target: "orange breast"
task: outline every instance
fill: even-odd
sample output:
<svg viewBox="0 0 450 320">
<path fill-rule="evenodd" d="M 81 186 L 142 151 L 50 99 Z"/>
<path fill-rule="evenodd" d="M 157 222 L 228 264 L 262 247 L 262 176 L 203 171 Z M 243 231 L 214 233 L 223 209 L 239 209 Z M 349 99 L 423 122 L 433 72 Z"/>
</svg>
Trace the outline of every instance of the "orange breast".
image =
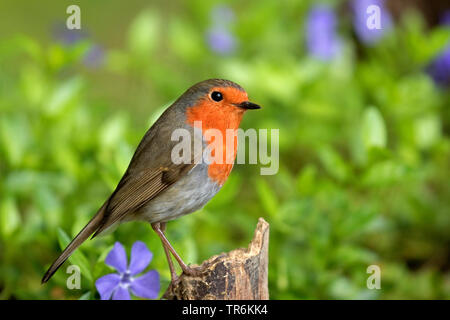
<svg viewBox="0 0 450 320">
<path fill-rule="evenodd" d="M 192 126 L 196 125 L 199 127 L 198 123 L 194 124 L 194 122 L 201 121 L 201 128 L 208 145 L 221 143 L 222 149 L 222 156 L 217 156 L 208 167 L 208 173 L 209 177 L 220 185 L 224 184 L 232 170 L 237 151 L 237 131 L 243 116 L 244 110 L 232 105 L 219 105 L 212 103 L 205 98 L 195 106 L 187 109 L 187 122 Z M 222 141 L 214 141 L 214 137 L 205 136 L 207 129 L 216 129 L 220 131 L 222 135 Z M 227 146 L 227 129 L 232 130 L 228 132 L 229 140 Z M 216 156 L 213 148 L 211 154 L 212 158 Z"/>
</svg>

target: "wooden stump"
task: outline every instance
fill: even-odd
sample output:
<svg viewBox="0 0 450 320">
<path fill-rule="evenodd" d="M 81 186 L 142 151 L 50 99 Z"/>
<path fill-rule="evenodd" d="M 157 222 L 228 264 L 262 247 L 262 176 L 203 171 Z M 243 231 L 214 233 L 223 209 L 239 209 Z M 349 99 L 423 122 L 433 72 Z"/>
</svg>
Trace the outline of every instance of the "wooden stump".
<svg viewBox="0 0 450 320">
<path fill-rule="evenodd" d="M 201 266 L 190 266 L 198 269 L 200 272 L 198 276 L 189 276 L 185 274 L 181 275 L 179 281 L 174 285 L 171 284 L 163 296 L 163 299 L 176 300 L 265 300 L 269 299 L 268 286 L 268 256 L 269 234 L 269 224 L 260 217 L 253 238 L 247 249 L 237 249 L 230 252 L 215 256 L 203 262 Z"/>
</svg>

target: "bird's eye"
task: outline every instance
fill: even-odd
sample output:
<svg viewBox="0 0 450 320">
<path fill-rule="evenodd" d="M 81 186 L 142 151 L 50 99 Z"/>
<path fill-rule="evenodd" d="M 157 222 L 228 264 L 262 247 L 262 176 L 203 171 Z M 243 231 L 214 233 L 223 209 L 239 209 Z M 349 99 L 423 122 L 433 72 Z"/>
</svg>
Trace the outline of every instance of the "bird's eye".
<svg viewBox="0 0 450 320">
<path fill-rule="evenodd" d="M 222 93 L 218 92 L 219 91 L 215 91 L 211 93 L 211 97 L 214 101 L 218 102 L 222 100 L 223 98 L 223 97 Z"/>
</svg>

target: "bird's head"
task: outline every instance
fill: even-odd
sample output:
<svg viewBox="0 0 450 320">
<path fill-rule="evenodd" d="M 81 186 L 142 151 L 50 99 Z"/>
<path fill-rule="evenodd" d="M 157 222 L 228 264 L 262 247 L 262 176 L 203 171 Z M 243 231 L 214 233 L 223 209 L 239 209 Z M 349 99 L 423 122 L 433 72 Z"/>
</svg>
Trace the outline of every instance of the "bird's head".
<svg viewBox="0 0 450 320">
<path fill-rule="evenodd" d="M 212 128 L 216 128 L 221 130 L 238 128 L 245 110 L 260 109 L 260 106 L 248 100 L 248 95 L 242 87 L 232 81 L 219 79 L 211 79 L 199 83 L 191 87 L 180 99 L 184 99 L 188 106 L 186 110 L 187 118 L 187 122 L 192 124 L 196 121 L 202 121 L 203 125 L 203 129 Z"/>
</svg>

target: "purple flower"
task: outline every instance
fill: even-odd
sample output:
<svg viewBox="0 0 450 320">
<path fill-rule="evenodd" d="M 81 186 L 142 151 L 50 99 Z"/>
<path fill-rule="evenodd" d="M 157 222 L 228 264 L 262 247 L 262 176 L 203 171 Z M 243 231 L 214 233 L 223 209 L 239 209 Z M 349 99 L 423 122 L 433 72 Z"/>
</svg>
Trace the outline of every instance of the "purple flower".
<svg viewBox="0 0 450 320">
<path fill-rule="evenodd" d="M 336 25 L 336 18 L 332 9 L 326 6 L 316 6 L 308 14 L 306 25 L 306 37 L 307 47 L 310 54 L 322 60 L 330 60 L 338 54 L 340 49 L 340 41 L 335 31 Z"/>
<path fill-rule="evenodd" d="M 84 39 L 88 37 L 86 33 L 81 30 L 77 29 L 70 30 L 62 23 L 58 23 L 53 26 L 53 36 L 55 40 L 67 46 L 73 45 Z"/>
<path fill-rule="evenodd" d="M 450 26 L 450 10 L 445 10 L 440 19 L 440 23 L 443 25 L 448 26 Z"/>
<path fill-rule="evenodd" d="M 85 65 L 89 67 L 94 68 L 101 66 L 104 61 L 104 58 L 105 54 L 103 48 L 98 45 L 93 45 L 85 55 L 83 61 Z"/>
<path fill-rule="evenodd" d="M 236 42 L 234 37 L 229 31 L 222 27 L 215 27 L 209 30 L 207 37 L 209 45 L 211 49 L 217 53 L 222 54 L 227 54 L 232 52 L 236 46 Z"/>
<path fill-rule="evenodd" d="M 139 297 L 153 299 L 157 298 L 160 289 L 159 276 L 158 271 L 152 270 L 139 277 L 134 277 L 143 271 L 149 264 L 152 259 L 153 254 L 149 251 L 144 243 L 140 241 L 136 241 L 132 247 L 130 264 L 127 266 L 127 257 L 124 247 L 118 242 L 115 243 L 114 247 L 109 253 L 105 260 L 106 264 L 116 269 L 119 273 L 114 273 L 108 274 L 98 279 L 95 284 L 102 300 L 108 300 L 112 298 L 114 300 L 130 300 L 130 290 L 134 295 Z"/>
<path fill-rule="evenodd" d="M 212 23 L 212 26 L 207 33 L 207 41 L 211 49 L 215 52 L 219 54 L 228 54 L 234 51 L 236 45 L 236 41 L 234 36 L 229 30 L 229 25 L 233 22 L 234 18 L 234 14 L 233 10 L 229 7 L 224 5 L 217 5 L 211 10 L 210 15 Z"/>
<path fill-rule="evenodd" d="M 384 0 L 352 0 L 353 18 L 353 23 L 356 34 L 361 41 L 366 44 L 371 45 L 377 42 L 384 35 L 386 31 L 390 29 L 392 25 L 392 19 L 389 12 L 384 5 Z M 380 15 L 377 15 L 378 11 Z"/>
<path fill-rule="evenodd" d="M 450 43 L 429 65 L 426 70 L 427 72 L 433 79 L 436 84 L 442 87 L 449 86 L 450 84 Z"/>
</svg>

